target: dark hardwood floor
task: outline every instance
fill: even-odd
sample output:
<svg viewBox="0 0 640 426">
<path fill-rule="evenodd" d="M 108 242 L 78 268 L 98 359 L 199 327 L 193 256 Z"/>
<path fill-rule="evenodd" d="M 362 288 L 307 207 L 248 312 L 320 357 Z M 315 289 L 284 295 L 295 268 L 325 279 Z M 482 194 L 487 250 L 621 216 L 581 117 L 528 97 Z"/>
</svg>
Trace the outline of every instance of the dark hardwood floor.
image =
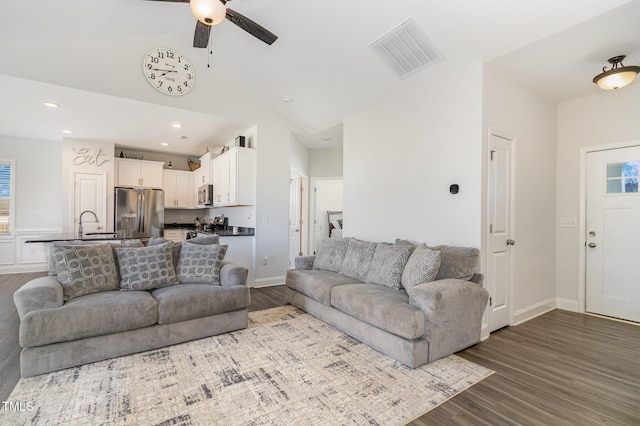
<svg viewBox="0 0 640 426">
<path fill-rule="evenodd" d="M 488 340 L 458 353 L 462 357 L 491 369 L 496 373 L 411 423 L 417 425 L 640 425 L 640 326 L 592 316 L 559 310 L 555 310 L 516 327 L 508 327 L 493 333 Z M 6 400 L 19 377 L 18 319 L 12 299 L 13 292 L 23 283 L 42 274 L 0 275 L 0 400 Z M 252 301 L 250 312 L 284 305 L 284 286 L 251 289 Z"/>
</svg>

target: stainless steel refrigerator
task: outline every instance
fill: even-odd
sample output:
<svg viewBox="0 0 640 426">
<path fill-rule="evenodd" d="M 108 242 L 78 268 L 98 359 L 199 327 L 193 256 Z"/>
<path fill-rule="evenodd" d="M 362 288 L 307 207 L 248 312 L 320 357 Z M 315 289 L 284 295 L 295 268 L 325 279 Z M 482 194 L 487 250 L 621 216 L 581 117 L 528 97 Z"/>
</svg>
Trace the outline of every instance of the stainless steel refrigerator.
<svg viewBox="0 0 640 426">
<path fill-rule="evenodd" d="M 121 238 L 133 238 L 154 237 L 163 236 L 164 222 L 164 194 L 162 190 L 154 189 L 130 188 L 115 188 L 115 225 L 117 236 Z"/>
</svg>

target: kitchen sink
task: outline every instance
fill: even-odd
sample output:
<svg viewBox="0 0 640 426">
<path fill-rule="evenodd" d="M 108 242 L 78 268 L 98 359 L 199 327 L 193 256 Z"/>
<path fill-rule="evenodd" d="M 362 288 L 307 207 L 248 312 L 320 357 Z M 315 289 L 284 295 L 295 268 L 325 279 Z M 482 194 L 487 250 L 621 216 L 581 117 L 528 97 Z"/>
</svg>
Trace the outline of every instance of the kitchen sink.
<svg viewBox="0 0 640 426">
<path fill-rule="evenodd" d="M 118 233 L 114 232 L 89 232 L 91 233 L 87 233 L 83 234 L 86 236 L 103 235 L 114 235 L 114 236 Z"/>
</svg>

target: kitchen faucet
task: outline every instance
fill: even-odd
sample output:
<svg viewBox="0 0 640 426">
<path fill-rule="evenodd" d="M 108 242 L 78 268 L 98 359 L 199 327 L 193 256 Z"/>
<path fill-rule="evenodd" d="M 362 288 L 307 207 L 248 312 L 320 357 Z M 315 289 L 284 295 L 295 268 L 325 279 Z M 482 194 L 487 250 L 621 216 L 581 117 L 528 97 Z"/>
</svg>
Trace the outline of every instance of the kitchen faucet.
<svg viewBox="0 0 640 426">
<path fill-rule="evenodd" d="M 78 238 L 82 238 L 83 237 L 83 233 L 82 218 L 85 213 L 90 213 L 94 216 L 96 223 L 99 222 L 99 221 L 95 212 L 89 210 L 85 210 L 80 214 L 79 218 L 78 237 Z"/>
</svg>

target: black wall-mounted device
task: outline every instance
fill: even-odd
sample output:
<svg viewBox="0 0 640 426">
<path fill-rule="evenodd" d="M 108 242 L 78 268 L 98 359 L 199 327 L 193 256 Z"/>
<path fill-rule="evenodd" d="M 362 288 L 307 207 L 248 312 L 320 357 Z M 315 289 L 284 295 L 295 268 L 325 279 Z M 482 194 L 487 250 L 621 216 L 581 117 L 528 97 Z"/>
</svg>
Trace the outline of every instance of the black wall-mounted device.
<svg viewBox="0 0 640 426">
<path fill-rule="evenodd" d="M 450 193 L 453 194 L 457 194 L 459 191 L 459 185 L 457 184 L 452 184 L 449 189 Z"/>
</svg>

